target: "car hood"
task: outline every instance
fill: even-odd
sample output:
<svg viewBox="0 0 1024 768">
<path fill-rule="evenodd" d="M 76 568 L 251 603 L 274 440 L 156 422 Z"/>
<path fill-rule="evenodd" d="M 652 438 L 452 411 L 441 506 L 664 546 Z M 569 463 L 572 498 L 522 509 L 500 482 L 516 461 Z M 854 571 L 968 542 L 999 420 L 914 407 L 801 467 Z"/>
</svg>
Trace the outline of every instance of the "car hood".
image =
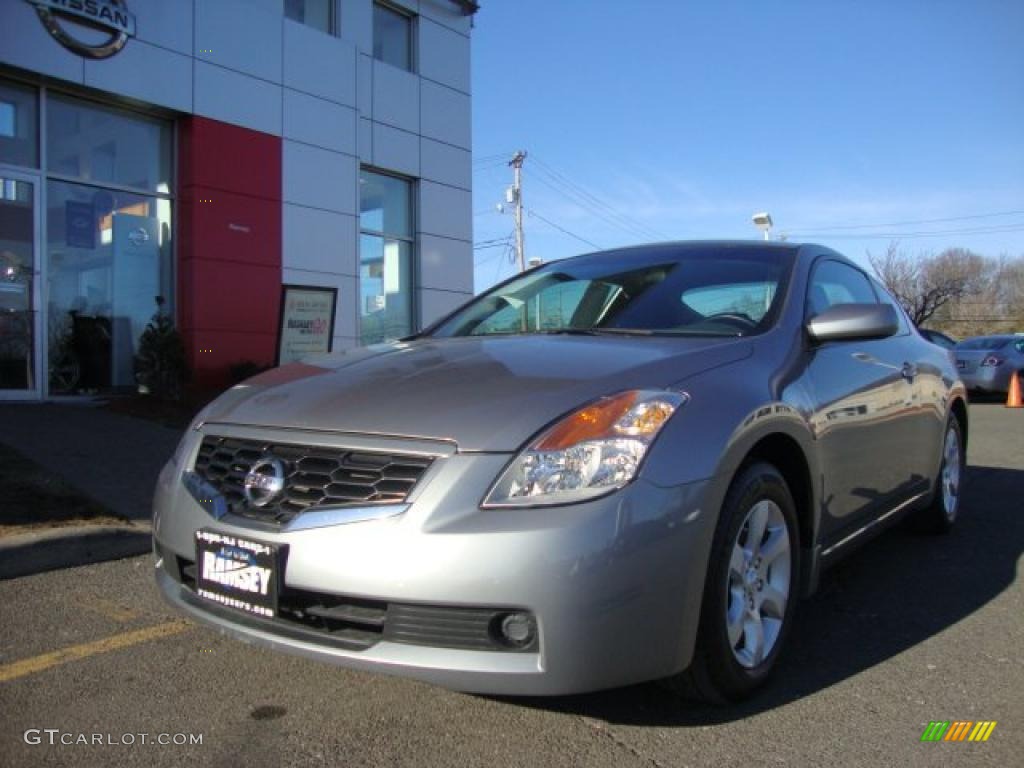
<svg viewBox="0 0 1024 768">
<path fill-rule="evenodd" d="M 267 372 L 226 392 L 203 413 L 203 421 L 251 425 L 449 440 L 455 442 L 461 451 L 514 451 L 547 424 L 591 400 L 626 389 L 667 387 L 692 375 L 751 355 L 750 340 L 731 338 L 727 339 L 546 336 L 526 336 L 426 339 L 375 346 L 311 358 Z"/>
</svg>

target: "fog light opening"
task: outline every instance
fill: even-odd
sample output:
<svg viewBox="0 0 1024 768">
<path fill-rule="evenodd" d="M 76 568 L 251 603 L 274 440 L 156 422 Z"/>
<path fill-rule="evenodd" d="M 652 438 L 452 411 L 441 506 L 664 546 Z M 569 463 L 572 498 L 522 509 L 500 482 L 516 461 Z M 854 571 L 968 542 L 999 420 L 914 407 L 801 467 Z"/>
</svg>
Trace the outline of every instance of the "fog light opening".
<svg viewBox="0 0 1024 768">
<path fill-rule="evenodd" d="M 521 612 L 498 614 L 494 623 L 495 633 L 500 642 L 512 648 L 520 649 L 525 648 L 533 643 L 535 635 L 534 620 L 530 614 Z"/>
</svg>

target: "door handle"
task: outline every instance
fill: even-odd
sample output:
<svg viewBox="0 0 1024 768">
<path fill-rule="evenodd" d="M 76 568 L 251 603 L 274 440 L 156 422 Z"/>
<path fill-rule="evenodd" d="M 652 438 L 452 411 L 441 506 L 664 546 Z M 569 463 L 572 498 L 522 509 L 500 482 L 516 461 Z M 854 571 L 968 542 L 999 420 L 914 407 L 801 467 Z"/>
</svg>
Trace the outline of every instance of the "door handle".
<svg viewBox="0 0 1024 768">
<path fill-rule="evenodd" d="M 912 380 L 917 376 L 918 370 L 916 365 L 909 362 L 905 362 L 902 367 L 901 372 L 902 377 L 908 381 Z"/>
</svg>

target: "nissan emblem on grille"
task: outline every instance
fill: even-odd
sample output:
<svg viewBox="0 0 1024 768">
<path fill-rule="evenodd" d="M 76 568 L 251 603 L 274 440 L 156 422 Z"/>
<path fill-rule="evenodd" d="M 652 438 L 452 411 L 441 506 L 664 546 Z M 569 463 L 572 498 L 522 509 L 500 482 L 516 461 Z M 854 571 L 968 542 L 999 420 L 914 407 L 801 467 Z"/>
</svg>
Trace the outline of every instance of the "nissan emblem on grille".
<svg viewBox="0 0 1024 768">
<path fill-rule="evenodd" d="M 285 468 L 282 461 L 268 455 L 254 463 L 246 475 L 244 482 L 244 492 L 247 500 L 252 506 L 263 507 L 273 502 L 276 498 L 285 488 Z"/>
</svg>

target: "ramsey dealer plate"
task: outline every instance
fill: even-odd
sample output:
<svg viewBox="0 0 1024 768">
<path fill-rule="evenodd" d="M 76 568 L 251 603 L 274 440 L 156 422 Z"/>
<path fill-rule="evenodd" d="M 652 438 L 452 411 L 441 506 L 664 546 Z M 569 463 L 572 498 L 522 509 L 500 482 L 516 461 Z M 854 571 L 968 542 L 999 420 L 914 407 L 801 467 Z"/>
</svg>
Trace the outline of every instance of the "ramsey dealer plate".
<svg viewBox="0 0 1024 768">
<path fill-rule="evenodd" d="M 197 592 L 199 596 L 222 605 L 261 617 L 272 618 L 276 614 L 280 560 L 278 546 L 207 530 L 197 530 L 196 534 Z"/>
</svg>

